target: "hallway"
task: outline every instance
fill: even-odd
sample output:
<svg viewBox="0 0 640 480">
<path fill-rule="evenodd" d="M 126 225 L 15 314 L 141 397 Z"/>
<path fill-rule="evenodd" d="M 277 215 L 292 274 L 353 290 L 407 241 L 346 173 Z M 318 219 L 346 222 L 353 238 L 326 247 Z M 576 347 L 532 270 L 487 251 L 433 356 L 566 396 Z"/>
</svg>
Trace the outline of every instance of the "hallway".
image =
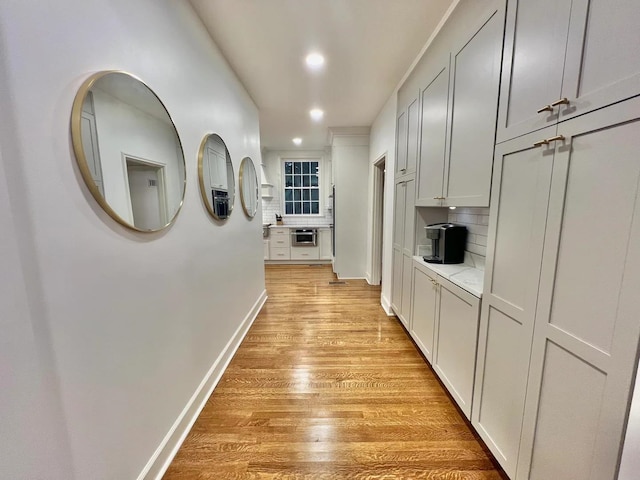
<svg viewBox="0 0 640 480">
<path fill-rule="evenodd" d="M 395 317 L 387 317 L 379 303 L 381 288 L 369 286 L 364 280 L 349 280 L 345 284 L 337 283 L 330 266 L 280 265 L 266 267 L 266 282 L 269 298 L 165 475 L 164 480 L 227 479 L 505 479 L 452 402 Z"/>
</svg>

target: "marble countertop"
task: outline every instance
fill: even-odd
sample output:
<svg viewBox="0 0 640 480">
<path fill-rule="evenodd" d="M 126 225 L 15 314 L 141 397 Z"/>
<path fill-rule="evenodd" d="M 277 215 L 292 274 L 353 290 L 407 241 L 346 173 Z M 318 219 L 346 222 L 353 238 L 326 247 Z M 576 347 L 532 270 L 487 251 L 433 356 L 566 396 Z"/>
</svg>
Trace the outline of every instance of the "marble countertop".
<svg viewBox="0 0 640 480">
<path fill-rule="evenodd" d="M 451 264 L 447 265 L 439 264 L 426 263 L 421 256 L 414 256 L 413 259 L 420 264 L 428 268 L 440 276 L 446 279 L 467 291 L 478 298 L 482 298 L 484 275 L 484 270 L 479 269 L 467 264 Z"/>
</svg>

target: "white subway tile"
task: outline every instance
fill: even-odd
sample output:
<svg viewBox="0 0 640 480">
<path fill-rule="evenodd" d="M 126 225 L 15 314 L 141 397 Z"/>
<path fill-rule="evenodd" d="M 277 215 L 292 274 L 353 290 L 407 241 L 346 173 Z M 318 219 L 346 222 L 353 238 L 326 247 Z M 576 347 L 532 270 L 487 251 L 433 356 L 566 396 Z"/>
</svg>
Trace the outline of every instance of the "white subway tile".
<svg viewBox="0 0 640 480">
<path fill-rule="evenodd" d="M 476 235 L 476 241 L 473 243 L 476 243 L 478 245 L 485 246 L 486 248 L 487 244 L 487 237 L 483 235 Z"/>
<path fill-rule="evenodd" d="M 478 218 L 478 223 L 481 225 L 489 225 L 489 215 L 479 215 Z"/>
<path fill-rule="evenodd" d="M 481 246 L 474 244 L 468 244 L 467 246 L 467 250 L 472 253 L 478 255 L 485 257 L 486 255 L 486 247 Z"/>
<path fill-rule="evenodd" d="M 487 236 L 488 234 L 488 226 L 482 225 L 467 225 L 469 232 L 478 235 L 482 235 Z"/>
</svg>

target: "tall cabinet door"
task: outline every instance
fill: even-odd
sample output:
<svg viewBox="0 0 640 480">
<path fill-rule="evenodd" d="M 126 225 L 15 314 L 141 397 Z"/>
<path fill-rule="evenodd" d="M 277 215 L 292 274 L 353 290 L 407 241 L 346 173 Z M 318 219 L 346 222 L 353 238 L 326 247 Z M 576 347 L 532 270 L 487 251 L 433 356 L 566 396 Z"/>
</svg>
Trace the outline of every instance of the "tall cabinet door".
<svg viewBox="0 0 640 480">
<path fill-rule="evenodd" d="M 509 0 L 507 7 L 506 29 L 502 75 L 497 141 L 501 142 L 554 124 L 558 121 L 557 110 L 549 105 L 560 98 L 568 30 L 572 0 Z M 548 105 L 549 109 L 538 111 Z"/>
<path fill-rule="evenodd" d="M 564 73 L 562 96 L 568 99 L 569 103 L 559 108 L 560 120 L 564 120 L 640 94 L 640 2 L 636 0 L 609 0 L 605 1 L 585 0 L 573 0 Z"/>
<path fill-rule="evenodd" d="M 396 166 L 395 170 L 397 175 L 405 175 L 407 168 L 407 115 L 405 111 L 398 114 L 397 121 L 397 126 L 396 130 L 397 134 L 396 141 Z"/>
<path fill-rule="evenodd" d="M 416 169 L 418 154 L 419 130 L 419 116 L 420 104 L 417 95 L 407 108 L 407 155 L 406 170 L 402 174 L 408 174 L 415 173 Z"/>
<path fill-rule="evenodd" d="M 417 200 L 421 206 L 440 206 L 443 193 L 444 169 L 446 154 L 446 146 L 448 111 L 449 95 L 449 56 L 447 55 L 446 62 L 438 72 L 421 92 L 422 116 L 420 138 L 420 148 L 417 191 Z"/>
<path fill-rule="evenodd" d="M 402 181 L 395 184 L 395 190 L 394 197 L 395 195 L 394 212 L 394 221 L 393 244 L 395 248 L 402 249 L 404 242 L 405 216 L 406 182 Z"/>
<path fill-rule="evenodd" d="M 498 146 L 495 153 L 488 250 L 478 343 L 477 366 L 474 391 L 472 423 L 503 468 L 511 476 L 515 475 L 520 439 L 539 279 L 549 193 L 554 154 L 552 149 L 532 146 L 535 141 L 554 136 L 555 128 L 548 128 L 536 135 L 527 135 Z"/>
<path fill-rule="evenodd" d="M 452 55 L 452 65 L 451 86 L 452 96 L 450 100 L 451 110 L 449 153 L 445 163 L 444 194 L 444 206 L 474 206 L 485 207 L 489 205 L 492 163 L 494 151 L 504 24 L 504 9 L 498 9 L 493 12 L 463 44 L 457 46 Z"/>
<path fill-rule="evenodd" d="M 415 233 L 415 196 L 415 179 L 411 178 L 404 183 L 404 191 L 405 197 L 404 202 L 404 212 L 400 213 L 404 215 L 403 230 L 403 251 L 405 255 L 412 257 L 414 253 Z"/>
<path fill-rule="evenodd" d="M 640 336 L 640 139 L 640 98 L 563 123 L 557 132 L 567 138 L 556 149 L 537 312 L 522 447 L 522 459 L 518 467 L 518 478 L 535 480 L 569 478 L 589 480 L 614 479 L 623 438 Z"/>
</svg>

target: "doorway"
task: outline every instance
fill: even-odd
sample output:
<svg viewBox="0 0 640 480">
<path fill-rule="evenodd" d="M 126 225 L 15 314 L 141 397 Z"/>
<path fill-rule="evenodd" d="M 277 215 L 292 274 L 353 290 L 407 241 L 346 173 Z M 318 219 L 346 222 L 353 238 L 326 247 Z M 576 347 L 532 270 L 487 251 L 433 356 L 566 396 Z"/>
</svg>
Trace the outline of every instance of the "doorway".
<svg viewBox="0 0 640 480">
<path fill-rule="evenodd" d="M 374 163 L 373 174 L 373 210 L 372 233 L 371 285 L 380 285 L 382 281 L 382 274 L 383 254 L 384 248 L 383 243 L 384 221 L 384 196 L 385 174 L 386 155 L 383 156 Z"/>
<path fill-rule="evenodd" d="M 148 161 L 126 156 L 125 159 L 132 220 L 135 227 L 142 230 L 155 230 L 167 224 L 167 214 L 164 166 Z"/>
</svg>

